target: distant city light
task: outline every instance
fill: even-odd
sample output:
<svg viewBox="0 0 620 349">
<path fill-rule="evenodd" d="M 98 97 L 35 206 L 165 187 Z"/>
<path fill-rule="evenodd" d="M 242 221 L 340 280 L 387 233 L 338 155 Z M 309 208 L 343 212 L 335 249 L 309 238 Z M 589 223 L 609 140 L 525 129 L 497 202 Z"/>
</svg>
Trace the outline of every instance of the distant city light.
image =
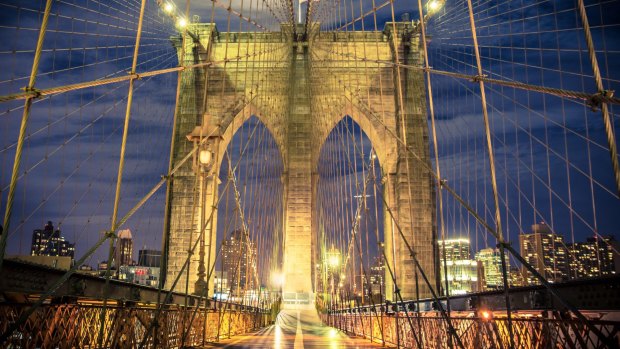
<svg viewBox="0 0 620 349">
<path fill-rule="evenodd" d="M 164 11 L 165 12 L 171 14 L 174 9 L 174 5 L 170 2 L 166 2 L 163 7 Z"/>
</svg>

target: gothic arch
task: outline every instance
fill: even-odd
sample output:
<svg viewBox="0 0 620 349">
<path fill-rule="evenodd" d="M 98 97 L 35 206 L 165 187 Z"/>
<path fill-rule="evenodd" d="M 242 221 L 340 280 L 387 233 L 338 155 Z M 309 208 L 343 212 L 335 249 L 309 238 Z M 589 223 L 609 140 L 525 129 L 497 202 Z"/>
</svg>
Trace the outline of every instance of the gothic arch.
<svg viewBox="0 0 620 349">
<path fill-rule="evenodd" d="M 317 141 L 317 145 L 313 151 L 312 164 L 313 162 L 313 171 L 316 172 L 321 150 L 327 138 L 339 122 L 348 116 L 358 125 L 370 141 L 377 155 L 378 160 L 384 173 L 392 173 L 396 171 L 396 142 L 387 132 L 382 124 L 373 118 L 369 117 L 355 106 L 348 102 L 340 113 L 335 114 L 335 117 L 329 118 L 326 127 L 321 131 Z"/>
<path fill-rule="evenodd" d="M 283 165 L 286 167 L 286 152 L 281 134 L 275 126 L 271 123 L 269 118 L 264 117 L 263 115 L 257 107 L 251 103 L 249 103 L 236 114 L 227 116 L 221 121 L 220 128 L 222 131 L 220 135 L 222 136 L 218 149 L 217 160 L 218 158 L 217 168 L 219 169 L 226 150 L 228 146 L 241 126 L 254 115 L 267 129 L 276 142 Z"/>
</svg>

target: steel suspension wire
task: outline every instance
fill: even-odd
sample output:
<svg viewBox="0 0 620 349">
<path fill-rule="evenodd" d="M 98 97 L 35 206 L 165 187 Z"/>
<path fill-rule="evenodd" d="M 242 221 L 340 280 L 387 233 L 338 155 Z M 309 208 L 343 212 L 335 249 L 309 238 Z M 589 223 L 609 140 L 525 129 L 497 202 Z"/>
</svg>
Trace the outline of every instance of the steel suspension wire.
<svg viewBox="0 0 620 349">
<path fill-rule="evenodd" d="M 607 96 L 610 95 L 610 91 L 605 90 L 602 80 L 591 32 L 585 7 L 583 0 L 578 0 L 579 13 L 581 19 L 588 49 L 589 58 L 591 62 L 597 89 L 599 94 Z M 616 142 L 616 138 L 614 134 L 614 128 L 610 117 L 607 103 L 601 103 L 600 107 L 602 114 L 612 163 L 618 195 L 620 196 L 620 160 L 619 162 Z"/>
<path fill-rule="evenodd" d="M 350 233 L 352 237 L 346 245 L 347 256 L 344 260 L 345 269 L 349 265 L 348 262 L 352 253 L 351 248 L 354 246 L 358 248 L 360 263 L 362 267 L 364 277 L 368 280 L 369 278 L 366 272 L 366 267 L 363 266 L 363 260 L 361 257 L 362 252 L 355 240 L 359 234 L 362 210 L 366 205 L 366 194 L 367 192 L 366 187 L 371 177 L 364 176 L 365 179 L 363 184 L 363 188 L 359 188 L 359 182 L 356 180 L 357 193 L 361 193 L 357 200 L 357 210 L 352 215 L 354 223 Z M 420 341 L 415 330 L 414 329 L 413 324 L 408 314 L 406 316 L 415 341 L 420 345 Z M 354 140 L 353 142 L 353 148 L 355 155 L 353 163 L 355 163 L 356 159 L 360 157 L 360 153 L 363 154 L 363 148 L 360 150 Z M 387 263 L 387 268 L 389 269 L 391 277 L 398 291 L 398 283 L 390 266 Z M 404 302 L 399 292 L 397 291 L 397 306 L 400 302 Z M 349 136 L 353 139 L 353 135 L 350 130 L 347 123 L 345 123 Z M 352 169 L 350 156 L 349 155 L 347 158 L 348 167 Z M 375 172 L 369 168 L 368 172 L 368 176 Z M 351 148 L 342 144 L 343 149 Z M 362 168 L 362 172 L 367 167 L 366 163 Z M 349 295 L 354 292 L 347 291 Z M 366 159 L 362 154 L 361 159 Z M 340 137 L 342 143 L 344 137 Z M 377 240 L 381 239 L 377 234 Z M 378 229 L 374 231 L 378 233 Z M 353 181 L 349 181 L 350 184 Z M 346 153 L 349 154 L 348 150 Z"/>
<path fill-rule="evenodd" d="M 38 308 L 63 284 L 76 272 L 80 265 L 82 265 L 106 240 L 115 238 L 115 231 L 109 231 L 100 238 L 82 257 L 51 286 L 39 298 L 28 310 L 23 312 L 15 323 L 9 327 L 7 331 L 0 336 L 0 341 L 5 341 L 19 326 L 23 324 L 34 311 Z M 171 177 L 189 160 L 195 155 L 197 148 L 188 153 L 185 157 L 175 164 L 175 167 L 165 176 L 143 197 L 121 218 L 117 222 L 114 226 L 118 229 L 122 227 L 132 215 L 136 213 Z M 209 135 L 207 135 L 201 143 L 205 142 L 211 136 L 218 130 L 214 129 Z M 172 294 L 170 290 L 168 297 Z"/>
<path fill-rule="evenodd" d="M 587 319 L 577 308 L 567 301 L 559 296 L 559 295 L 550 283 L 533 267 L 511 246 L 506 244 L 505 249 L 508 249 L 512 256 L 518 260 L 529 272 L 533 274 L 535 278 L 545 286 L 553 296 L 567 308 L 571 310 L 591 331 L 596 333 L 599 338 L 604 341 L 609 340 L 600 330 L 590 323 Z M 445 180 L 442 180 L 442 187 L 464 207 L 484 228 L 496 238 L 499 239 L 497 232 L 490 226 L 486 222 L 482 217 L 478 215 L 474 209 L 456 192 L 449 186 Z M 420 165 L 425 167 L 434 178 L 439 178 L 435 172 L 421 159 L 419 155 L 409 147 L 395 134 L 386 126 L 382 123 L 387 133 L 405 147 L 406 150 L 413 155 Z M 381 122 L 380 118 L 377 117 L 369 106 L 365 105 L 363 101 L 353 93 L 352 94 L 359 103 L 354 105 L 364 108 L 367 113 L 375 119 Z"/>
<path fill-rule="evenodd" d="M 140 200 L 137 205 L 132 208 L 127 215 L 120 219 L 114 218 L 112 221 L 113 230 L 123 225 L 131 215 L 137 211 L 148 199 L 154 195 L 156 191 L 160 188 L 163 183 L 168 183 L 172 176 L 178 169 L 181 165 L 193 156 L 191 152 L 188 157 L 186 157 L 182 160 L 180 164 L 174 164 L 174 167 L 170 164 L 167 178 L 162 178 L 162 179 L 147 195 L 147 196 Z M 113 231 L 112 233 L 104 235 L 101 240 L 95 244 L 95 245 L 84 257 L 77 261 L 79 266 L 83 263 L 86 258 L 90 257 L 99 246 L 108 238 L 112 238 Z M 134 67 L 128 79 L 132 85 L 134 80 L 145 75 L 135 74 L 135 67 L 140 65 L 135 64 L 137 59 L 141 55 L 134 54 Z M 247 54 L 244 56 L 239 56 L 235 59 L 238 60 L 244 59 L 247 61 L 250 57 L 257 56 L 265 56 L 265 54 L 270 52 L 272 52 L 266 49 L 261 52 L 256 53 L 253 55 Z M 182 69 L 169 70 L 165 72 L 179 71 L 180 72 L 186 69 L 190 69 L 197 67 L 195 66 L 190 66 L 190 68 L 186 65 L 182 65 Z M 76 268 L 72 268 L 70 271 L 63 276 L 64 281 L 61 280 L 61 283 L 65 281 L 71 274 L 75 272 Z M 40 298 L 43 300 L 49 296 L 50 294 L 54 292 L 54 287 L 48 293 Z M 148 74 L 152 72 L 146 72 L 147 76 L 153 77 L 163 72 L 159 71 L 158 73 L 152 74 Z M 108 339 L 104 339 L 104 337 L 100 335 L 98 340 L 107 342 Z M 282 49 L 281 47 L 277 47 L 271 51 L 277 51 Z M 115 201 L 117 204 L 119 201 L 118 189 L 117 191 L 117 198 Z M 108 265 L 112 264 L 111 263 L 111 258 L 108 258 Z M 79 86 L 80 89 L 87 86 L 83 84 Z M 252 87 L 249 92 L 252 96 L 252 91 L 255 87 Z M 235 60 L 227 57 L 225 61 Z M 115 212 L 117 212 L 119 207 L 115 204 L 116 207 Z M 125 127 L 125 135 L 127 132 L 127 127 Z M 112 83 L 112 81 L 108 81 L 105 83 Z M 33 309 L 33 312 L 37 307 L 36 305 Z M 68 90 L 63 91 L 58 92 L 68 92 Z M 129 109 L 130 102 L 127 107 Z M 249 101 L 253 100 L 250 97 Z M 215 62 L 209 62 L 212 64 Z M 28 100 L 31 97 L 27 97 Z M 203 144 L 202 140 L 200 143 Z M 21 320 L 22 322 L 25 320 Z"/>
<path fill-rule="evenodd" d="M 145 337 L 141 341 L 140 347 L 144 346 L 147 342 L 151 332 L 155 325 L 163 307 L 169 302 L 175 285 L 179 281 L 181 276 L 189 265 L 190 258 L 198 246 L 205 232 L 208 225 L 211 224 L 217 211 L 212 210 L 209 216 L 201 226 L 199 229 L 199 238 L 189 246 L 189 253 L 180 271 L 177 275 L 169 291 L 167 291 L 166 296 L 162 301 L 158 307 L 158 310 L 149 328 L 145 333 Z M 233 182 L 232 180 L 226 182 L 224 188 L 214 204 L 214 206 L 221 202 L 226 196 L 228 192 L 229 184 Z M 229 163 L 232 174 L 236 170 L 242 160 L 240 158 L 234 166 Z M 194 150 L 185 159 L 189 159 L 200 147 L 194 147 Z M 242 147 L 242 155 L 246 154 L 249 147 Z M 216 253 L 220 255 L 222 247 L 221 242 L 220 245 Z M 209 275 L 213 275 L 213 268 L 215 268 L 215 264 L 213 264 L 209 273 Z M 204 142 L 212 135 L 206 135 L 203 139 Z M 206 294 L 207 290 L 205 288 L 202 293 Z M 180 164 L 177 164 L 177 168 L 179 168 Z M 201 295 L 202 299 L 205 295 Z"/>
<path fill-rule="evenodd" d="M 125 154 L 129 129 L 129 125 L 134 89 L 134 78 L 129 81 L 129 90 L 127 96 L 126 110 L 124 124 L 118 168 L 118 172 L 116 184 L 115 197 L 113 206 L 110 231 L 115 232 L 117 229 L 116 225 L 120 200 L 122 182 L 125 159 Z M 103 338 L 106 315 L 108 296 L 109 281 L 111 276 L 110 273 L 115 246 L 115 238 L 111 238 L 109 244 L 109 250 L 107 262 L 107 269 L 105 273 L 104 298 L 100 318 L 100 326 L 98 340 L 98 344 L 100 347 L 103 343 Z M 137 62 L 143 23 L 146 0 L 142 0 L 136 35 L 134 51 L 131 70 L 131 74 L 135 74 Z"/>
<path fill-rule="evenodd" d="M 32 98 L 27 98 L 25 102 L 15 155 L 7 200 L 3 222 L 3 228 L 7 233 L 0 235 L 0 270 L 2 267 L 7 243 L 7 239 L 13 205 L 17 179 L 20 166 L 24 140 L 30 114 L 30 109 L 32 105 Z M 42 47 L 46 32 L 49 17 L 52 5 L 52 0 L 46 0 L 45 10 L 38 38 L 29 81 L 28 85 L 26 89 L 30 90 L 34 89 L 40 60 Z"/>
<path fill-rule="evenodd" d="M 430 74 L 428 70 L 426 72 L 426 82 L 428 98 L 428 106 L 431 122 L 431 130 L 433 142 L 433 146 L 435 161 L 435 168 L 437 176 L 436 184 L 436 188 L 441 188 L 441 176 L 438 149 L 437 136 L 435 122 L 434 104 L 432 90 Z M 439 256 L 442 260 L 444 271 L 445 293 L 448 298 L 450 294 L 450 289 L 448 280 L 448 276 L 446 240 L 446 235 L 444 217 L 443 194 L 440 190 L 437 196 L 438 209 L 438 213 L 440 221 L 440 234 L 442 242 L 442 256 Z M 429 67 L 426 32 L 422 4 L 421 0 L 418 0 L 418 8 L 420 16 L 420 22 L 421 36 L 425 68 L 429 69 Z"/>
<path fill-rule="evenodd" d="M 507 87 L 512 87 L 528 91 L 539 92 L 556 96 L 586 101 L 583 103 L 597 110 L 602 103 L 620 104 L 620 98 L 608 94 L 594 93 L 589 93 L 572 90 L 542 86 L 515 81 L 511 81 L 502 79 L 492 78 L 484 74 L 480 75 L 476 75 L 440 70 L 430 67 L 426 68 L 407 64 L 363 57 L 359 57 L 355 55 L 340 54 L 333 51 L 329 52 L 363 62 L 370 62 L 397 67 L 414 70 L 428 71 L 432 74 L 457 78 L 458 79 L 467 80 L 475 83 L 480 81 Z"/>
</svg>

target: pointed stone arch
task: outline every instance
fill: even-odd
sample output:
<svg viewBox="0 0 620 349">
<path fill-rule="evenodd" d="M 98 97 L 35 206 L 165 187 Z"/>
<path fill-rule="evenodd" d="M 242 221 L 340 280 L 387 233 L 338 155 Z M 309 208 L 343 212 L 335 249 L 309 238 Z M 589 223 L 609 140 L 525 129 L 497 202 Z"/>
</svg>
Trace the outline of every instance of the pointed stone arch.
<svg viewBox="0 0 620 349">
<path fill-rule="evenodd" d="M 264 115 L 253 103 L 248 103 L 238 112 L 234 115 L 229 115 L 221 119 L 219 126 L 221 132 L 220 135 L 221 140 L 218 149 L 217 160 L 218 158 L 218 170 L 221 163 L 225 151 L 239 129 L 246 121 L 255 116 L 267 129 L 270 134 L 274 139 L 279 151 L 283 165 L 286 169 L 286 150 L 282 134 L 272 120 Z"/>
<path fill-rule="evenodd" d="M 316 172 L 321 150 L 327 137 L 342 120 L 348 116 L 359 126 L 371 143 L 376 153 L 382 169 L 385 173 L 393 173 L 396 169 L 396 145 L 382 124 L 374 118 L 370 117 L 359 109 L 350 103 L 347 103 L 338 114 L 333 117 L 325 116 L 328 121 L 323 129 L 319 131 L 319 135 L 316 143 L 318 146 L 313 149 L 313 171 Z"/>
</svg>

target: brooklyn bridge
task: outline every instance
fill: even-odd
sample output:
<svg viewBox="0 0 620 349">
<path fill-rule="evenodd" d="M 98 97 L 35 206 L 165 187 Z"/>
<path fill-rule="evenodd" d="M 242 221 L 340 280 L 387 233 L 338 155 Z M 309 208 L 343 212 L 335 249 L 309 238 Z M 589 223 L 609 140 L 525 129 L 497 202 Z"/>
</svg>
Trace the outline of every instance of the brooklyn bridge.
<svg viewBox="0 0 620 349">
<path fill-rule="evenodd" d="M 5 348 L 561 348 L 620 348 L 620 158 L 617 151 L 620 98 L 613 96 L 620 83 L 620 1 L 614 0 L 107 0 L 0 0 L 0 210 L 0 347 Z"/>
</svg>

